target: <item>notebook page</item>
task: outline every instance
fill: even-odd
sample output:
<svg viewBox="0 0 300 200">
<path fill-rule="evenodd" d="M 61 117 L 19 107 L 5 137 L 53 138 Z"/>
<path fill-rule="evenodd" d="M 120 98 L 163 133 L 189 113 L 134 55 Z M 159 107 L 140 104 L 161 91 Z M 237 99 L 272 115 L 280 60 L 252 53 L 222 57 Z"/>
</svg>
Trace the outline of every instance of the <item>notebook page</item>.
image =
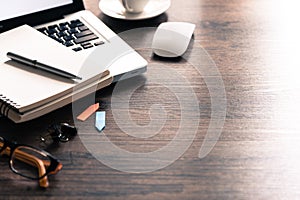
<svg viewBox="0 0 300 200">
<path fill-rule="evenodd" d="M 77 75 L 82 65 L 83 60 L 78 55 L 74 55 L 73 51 L 67 48 L 55 41 L 32 28 L 26 25 L 20 27 L 4 33 L 0 34 L 0 94 L 11 101 L 18 105 L 17 107 L 21 112 L 38 106 L 71 92 L 74 85 L 77 84 L 70 80 L 53 75 L 52 74 L 31 68 L 9 61 L 6 55 L 7 52 L 12 52 L 23 56 L 33 60 L 37 60 L 42 63 L 58 68 L 71 73 Z"/>
</svg>

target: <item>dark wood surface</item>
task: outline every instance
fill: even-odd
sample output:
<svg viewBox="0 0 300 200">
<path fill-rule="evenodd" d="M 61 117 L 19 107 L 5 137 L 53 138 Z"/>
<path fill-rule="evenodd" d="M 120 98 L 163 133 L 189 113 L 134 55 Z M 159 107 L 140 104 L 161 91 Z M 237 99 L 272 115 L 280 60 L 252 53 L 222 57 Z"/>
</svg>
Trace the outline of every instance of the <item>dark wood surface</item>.
<svg viewBox="0 0 300 200">
<path fill-rule="evenodd" d="M 172 0 L 172 6 L 166 13 L 152 19 L 130 22 L 113 19 L 103 15 L 99 9 L 97 0 L 85 0 L 86 7 L 102 20 L 113 30 L 118 33 L 138 27 L 154 27 L 165 21 L 185 21 L 197 24 L 191 48 L 202 47 L 207 51 L 218 68 L 226 90 L 227 102 L 227 113 L 221 136 L 211 152 L 201 160 L 197 157 L 209 126 L 211 107 L 211 97 L 204 79 L 189 63 L 179 59 L 175 60 L 160 59 L 152 56 L 149 48 L 139 49 L 140 53 L 149 61 L 149 72 L 161 76 L 169 77 L 167 73 L 151 71 L 151 64 L 162 64 L 176 70 L 190 82 L 198 98 L 201 115 L 199 126 L 193 142 L 182 156 L 169 166 L 150 173 L 129 173 L 110 168 L 99 161 L 87 150 L 79 136 L 67 143 L 47 149 L 61 160 L 64 166 L 59 174 L 49 177 L 50 187 L 45 190 L 39 188 L 37 182 L 20 178 L 9 170 L 6 158 L 0 158 L 0 198 L 37 199 L 100 199 L 298 199 L 300 195 L 300 147 L 299 126 L 300 122 L 299 91 L 299 12 L 295 4 L 268 0 L 233 0 L 229 1 L 217 0 L 186 0 Z M 159 134 L 147 139 L 136 138 L 123 133 L 116 123 L 111 111 L 111 98 L 114 87 L 109 87 L 97 93 L 96 99 L 101 102 L 101 109 L 107 111 L 107 125 L 105 132 L 115 145 L 132 152 L 150 152 L 161 148 L 173 139 L 180 124 L 180 111 L 177 107 L 180 103 L 176 97 L 168 88 L 146 83 L 135 92 L 130 101 L 130 112 L 133 122 L 146 126 L 151 120 L 148 112 L 152 104 L 160 104 L 165 108 L 168 118 Z M 0 118 L 0 135 L 29 144 L 37 144 L 37 137 L 44 132 L 50 123 L 67 122 L 74 123 L 71 104 L 31 122 L 16 125 L 4 118 Z M 93 117 L 86 123 L 77 123 L 81 135 L 86 130 L 93 130 Z M 146 74 L 131 81 L 145 81 L 150 75 Z M 183 83 L 170 79 L 171 83 L 179 87 L 184 87 Z M 145 133 L 151 132 L 145 128 Z M 190 99 L 184 99 L 187 103 Z"/>
</svg>

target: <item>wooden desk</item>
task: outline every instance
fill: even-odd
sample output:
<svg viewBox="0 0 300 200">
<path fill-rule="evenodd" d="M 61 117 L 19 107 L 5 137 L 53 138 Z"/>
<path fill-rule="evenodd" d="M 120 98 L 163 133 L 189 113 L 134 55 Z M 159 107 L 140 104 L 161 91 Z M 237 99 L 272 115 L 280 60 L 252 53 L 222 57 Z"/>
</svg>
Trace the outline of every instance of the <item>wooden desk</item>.
<svg viewBox="0 0 300 200">
<path fill-rule="evenodd" d="M 193 46 L 198 47 L 202 46 L 208 52 L 218 68 L 226 90 L 227 102 L 227 114 L 221 136 L 210 154 L 201 160 L 197 156 L 209 126 L 211 107 L 211 97 L 204 80 L 188 63 L 181 60 L 173 61 L 151 57 L 150 49 L 139 49 L 140 53 L 151 63 L 161 63 L 179 71 L 191 82 L 198 98 L 201 115 L 198 131 L 191 145 L 183 155 L 172 164 L 162 169 L 148 173 L 127 173 L 113 169 L 99 162 L 84 146 L 79 136 L 70 142 L 48 150 L 65 164 L 60 174 L 50 177 L 50 187 L 45 190 L 39 189 L 36 181 L 29 181 L 19 177 L 10 171 L 4 158 L 1 158 L 0 177 L 0 199 L 12 198 L 45 199 L 191 199 L 294 199 L 299 198 L 300 174 L 300 147 L 299 126 L 300 122 L 299 89 L 299 14 L 298 7 L 289 3 L 285 4 L 268 0 L 253 1 L 189 0 L 190 1 L 172 0 L 172 7 L 164 14 L 153 19 L 135 22 L 127 22 L 106 17 L 98 10 L 98 0 L 85 0 L 86 6 L 116 32 L 138 27 L 155 26 L 164 21 L 188 21 L 197 24 Z M 102 101 L 102 109 L 108 111 L 106 132 L 112 142 L 122 148 L 132 152 L 150 152 L 159 149 L 172 140 L 179 126 L 178 103 L 175 96 L 167 90 L 163 90 L 159 85 L 147 85 L 132 95 L 130 112 L 134 122 L 146 126 L 150 121 L 148 111 L 153 103 L 161 103 L 170 117 L 159 134 L 148 139 L 138 139 L 124 134 L 116 124 L 111 111 L 111 97 L 113 86 L 97 93 L 97 100 Z M 71 105 L 69 105 L 32 122 L 16 125 L 5 119 L 0 119 L 0 129 L 1 135 L 31 144 L 36 143 L 37 136 L 44 133 L 47 125 L 54 122 L 73 121 Z M 79 129 L 93 130 L 81 124 Z M 173 82 L 179 87 L 184 86 L 179 82 Z M 169 76 L 158 72 L 157 76 Z M 145 128 L 145 133 L 150 132 Z M 137 80 L 143 80 L 142 76 Z M 147 79 L 147 74 L 143 77 Z"/>
</svg>

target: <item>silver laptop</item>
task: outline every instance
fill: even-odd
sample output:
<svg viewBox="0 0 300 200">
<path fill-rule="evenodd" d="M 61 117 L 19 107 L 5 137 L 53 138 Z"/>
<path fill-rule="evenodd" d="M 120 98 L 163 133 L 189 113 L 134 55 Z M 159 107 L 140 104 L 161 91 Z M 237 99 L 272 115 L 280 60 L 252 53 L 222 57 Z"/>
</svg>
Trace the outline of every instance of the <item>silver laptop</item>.
<svg viewBox="0 0 300 200">
<path fill-rule="evenodd" d="M 24 24 L 30 25 L 59 43 L 72 50 L 76 54 L 80 54 L 84 59 L 88 58 L 91 54 L 96 53 L 100 63 L 109 63 L 108 67 L 115 81 L 122 79 L 130 78 L 145 72 L 147 68 L 147 61 L 144 59 L 128 45 L 91 12 L 85 9 L 82 0 L 11 0 L 3 2 L 0 6 L 0 33 Z M 102 59 L 118 60 L 114 62 L 103 61 Z"/>
</svg>

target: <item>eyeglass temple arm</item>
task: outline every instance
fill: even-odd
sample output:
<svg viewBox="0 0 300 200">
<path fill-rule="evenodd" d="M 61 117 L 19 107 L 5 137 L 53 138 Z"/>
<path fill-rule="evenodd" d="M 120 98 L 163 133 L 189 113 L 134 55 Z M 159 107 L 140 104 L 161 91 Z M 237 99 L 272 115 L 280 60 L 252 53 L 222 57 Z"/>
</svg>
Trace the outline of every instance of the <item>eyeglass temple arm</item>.
<svg viewBox="0 0 300 200">
<path fill-rule="evenodd" d="M 41 164 L 46 167 L 50 167 L 51 163 L 51 162 L 47 160 L 43 160 L 29 154 L 19 150 L 16 150 L 16 153 L 21 155 L 25 158 L 30 158 L 32 160 L 38 160 L 38 162 L 42 162 Z M 62 164 L 60 163 L 58 163 L 58 165 L 54 170 L 49 172 L 49 174 L 55 174 L 62 169 Z M 24 162 L 26 162 L 25 160 Z M 30 164 L 29 162 L 28 164 Z M 33 164 L 35 164 L 34 162 Z"/>
<path fill-rule="evenodd" d="M 23 154 L 24 157 L 31 157 L 33 159 L 38 159 L 37 157 L 31 155 L 21 151 L 17 150 L 16 149 L 16 153 Z M 55 168 L 57 169 L 55 169 L 48 174 L 55 174 L 59 172 L 57 171 L 60 171 L 62 167 L 62 165 L 60 162 L 57 167 Z M 44 166 L 49 167 L 51 164 L 51 162 L 46 160 L 43 160 L 39 159 L 40 160 L 42 161 Z M 3 150 L 3 151 L 5 155 L 9 156 L 10 154 L 10 148 L 8 147 L 7 146 L 5 150 Z M 28 163 L 26 164 L 30 164 L 32 163 Z"/>
<path fill-rule="evenodd" d="M 37 167 L 39 172 L 39 175 L 40 177 L 44 176 L 44 177 L 40 179 L 39 180 L 40 186 L 45 188 L 49 186 L 48 180 L 46 175 L 45 177 L 44 175 L 48 172 L 46 172 L 46 167 L 48 167 L 51 165 L 50 161 L 42 160 L 38 158 L 27 153 L 23 152 L 19 150 L 16 150 L 17 159 L 19 159 L 19 160 Z M 55 174 L 62 169 L 62 164 L 60 163 L 58 163 L 58 165 L 55 169 L 48 174 Z"/>
<path fill-rule="evenodd" d="M 42 177 L 45 173 L 46 175 L 46 171 L 45 166 L 48 167 L 50 166 L 50 162 L 36 158 L 36 157 L 26 153 L 19 150 L 16 150 L 15 153 L 16 153 L 16 157 L 17 159 L 33 166 L 37 167 L 39 172 L 39 176 Z M 45 187 L 45 188 L 49 186 L 47 176 L 44 176 L 43 178 L 39 179 L 39 184 L 41 187 Z M 49 173 L 51 174 L 56 174 L 62 167 L 62 165 L 60 163 L 59 166 L 53 171 Z M 10 148 L 8 147 L 2 152 L 6 155 L 10 155 Z"/>
<path fill-rule="evenodd" d="M 49 186 L 49 184 L 47 176 L 42 177 L 45 173 L 46 175 L 46 169 L 43 161 L 35 157 L 20 151 L 19 150 L 16 154 L 17 159 L 33 166 L 36 166 L 38 168 L 39 176 L 43 178 L 39 179 L 39 183 L 40 187 L 44 187 L 45 188 Z"/>
<path fill-rule="evenodd" d="M 15 153 L 17 159 L 30 165 L 34 166 L 38 168 L 39 176 L 42 177 L 45 173 L 46 175 L 46 171 L 45 166 L 43 161 L 33 156 L 23 152 L 19 150 L 16 150 Z M 39 179 L 39 183 L 40 187 L 48 188 L 49 184 L 47 176 L 44 176 L 43 178 Z M 10 148 L 8 147 L 2 152 L 6 155 L 10 155 Z M 46 162 L 45 164 L 47 164 Z"/>
</svg>

